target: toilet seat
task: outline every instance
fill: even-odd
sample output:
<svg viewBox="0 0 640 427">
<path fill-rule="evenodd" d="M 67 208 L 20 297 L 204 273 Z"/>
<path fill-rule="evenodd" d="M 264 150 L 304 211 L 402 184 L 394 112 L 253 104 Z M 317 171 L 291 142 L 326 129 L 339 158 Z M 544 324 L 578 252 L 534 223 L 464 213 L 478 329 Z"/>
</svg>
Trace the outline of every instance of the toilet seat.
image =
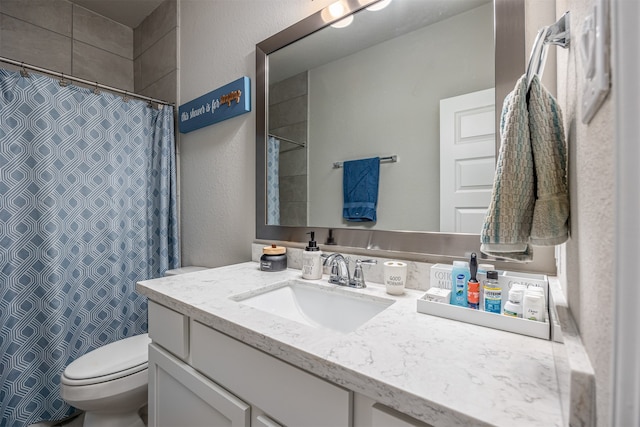
<svg viewBox="0 0 640 427">
<path fill-rule="evenodd" d="M 82 356 L 67 366 L 61 377 L 61 383 L 70 386 L 78 386 L 96 384 L 111 381 L 138 373 L 148 368 L 148 345 L 151 341 L 147 333 L 120 340 L 98 348 Z"/>
</svg>

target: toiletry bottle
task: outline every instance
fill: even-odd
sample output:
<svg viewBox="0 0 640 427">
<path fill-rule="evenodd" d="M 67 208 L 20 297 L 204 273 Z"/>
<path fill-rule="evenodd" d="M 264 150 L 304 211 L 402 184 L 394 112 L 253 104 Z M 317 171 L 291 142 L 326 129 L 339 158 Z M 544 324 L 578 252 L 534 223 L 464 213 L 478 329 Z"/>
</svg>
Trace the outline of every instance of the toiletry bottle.
<svg viewBox="0 0 640 427">
<path fill-rule="evenodd" d="M 502 298 L 502 290 L 498 280 L 498 271 L 492 270 L 487 272 L 487 278 L 483 284 L 484 306 L 484 311 L 492 313 L 501 314 Z"/>
<path fill-rule="evenodd" d="M 322 253 L 315 240 L 315 232 L 311 231 L 310 233 L 310 240 L 302 256 L 302 278 L 305 279 L 316 280 L 322 278 L 322 261 L 321 257 Z"/>
<path fill-rule="evenodd" d="M 503 314 L 507 316 L 522 318 L 522 305 L 521 303 L 523 295 L 523 290 L 511 287 L 513 288 L 509 290 L 508 300 L 504 307 Z"/>
<path fill-rule="evenodd" d="M 477 310 L 479 307 L 479 301 L 480 287 L 477 278 L 477 272 L 478 268 L 477 261 L 477 256 L 475 252 L 471 254 L 470 261 L 470 278 L 467 287 L 467 304 L 468 308 L 475 309 Z"/>
<path fill-rule="evenodd" d="M 477 280 L 480 285 L 479 307 L 480 311 L 485 309 L 484 298 L 484 284 L 487 277 L 487 271 L 495 270 L 495 266 L 491 264 L 478 264 Z"/>
<path fill-rule="evenodd" d="M 479 305 L 480 287 L 477 281 L 470 280 L 468 283 L 467 297 L 468 303 L 468 308 L 479 310 Z"/>
<path fill-rule="evenodd" d="M 545 306 L 544 295 L 532 289 L 527 289 L 524 294 L 522 305 L 523 318 L 526 319 L 536 321 L 545 322 L 545 318 L 544 314 Z"/>
<path fill-rule="evenodd" d="M 464 261 L 454 261 L 452 271 L 451 304 L 463 307 L 467 307 L 468 303 L 467 298 L 467 287 L 470 276 L 470 272 L 468 262 Z"/>
</svg>

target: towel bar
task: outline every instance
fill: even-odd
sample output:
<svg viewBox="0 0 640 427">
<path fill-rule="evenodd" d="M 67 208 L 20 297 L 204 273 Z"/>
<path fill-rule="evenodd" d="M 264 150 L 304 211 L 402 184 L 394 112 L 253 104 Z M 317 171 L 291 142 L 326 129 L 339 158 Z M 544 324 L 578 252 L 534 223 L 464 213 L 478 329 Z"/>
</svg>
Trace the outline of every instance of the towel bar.
<svg viewBox="0 0 640 427">
<path fill-rule="evenodd" d="M 393 163 L 398 161 L 398 156 L 396 155 L 390 155 L 392 156 L 380 157 L 380 162 L 382 162 Z M 333 166 L 334 169 L 343 167 L 343 162 L 335 162 L 334 161 Z"/>
</svg>

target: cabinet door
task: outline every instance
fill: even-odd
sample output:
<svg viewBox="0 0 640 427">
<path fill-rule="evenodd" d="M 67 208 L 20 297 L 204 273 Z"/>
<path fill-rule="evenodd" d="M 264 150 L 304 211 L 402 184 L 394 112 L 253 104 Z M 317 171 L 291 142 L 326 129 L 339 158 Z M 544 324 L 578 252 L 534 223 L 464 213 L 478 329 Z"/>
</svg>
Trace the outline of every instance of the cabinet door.
<svg viewBox="0 0 640 427">
<path fill-rule="evenodd" d="M 250 427 L 250 406 L 225 390 L 176 358 L 152 343 L 149 347 L 149 427 L 192 427 L 211 426 Z"/>
</svg>

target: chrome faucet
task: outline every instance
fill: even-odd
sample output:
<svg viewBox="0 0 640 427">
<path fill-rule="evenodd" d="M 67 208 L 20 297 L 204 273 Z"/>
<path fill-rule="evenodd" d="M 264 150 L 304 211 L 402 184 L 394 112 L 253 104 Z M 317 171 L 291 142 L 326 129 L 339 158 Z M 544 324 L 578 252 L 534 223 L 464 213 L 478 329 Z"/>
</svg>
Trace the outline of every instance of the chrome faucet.
<svg viewBox="0 0 640 427">
<path fill-rule="evenodd" d="M 357 288 L 366 288 L 362 267 L 362 264 L 376 264 L 377 260 L 356 260 L 356 265 L 353 278 L 351 276 L 348 266 L 350 259 L 339 253 L 334 253 L 325 258 L 324 263 L 329 265 L 331 269 L 330 274 L 329 283 Z"/>
<path fill-rule="evenodd" d="M 325 259 L 324 263 L 330 265 L 330 274 L 329 283 L 337 284 L 343 286 L 349 286 L 351 279 L 350 273 L 348 268 L 349 258 L 345 258 L 342 254 L 338 253 L 333 253 Z"/>
</svg>

